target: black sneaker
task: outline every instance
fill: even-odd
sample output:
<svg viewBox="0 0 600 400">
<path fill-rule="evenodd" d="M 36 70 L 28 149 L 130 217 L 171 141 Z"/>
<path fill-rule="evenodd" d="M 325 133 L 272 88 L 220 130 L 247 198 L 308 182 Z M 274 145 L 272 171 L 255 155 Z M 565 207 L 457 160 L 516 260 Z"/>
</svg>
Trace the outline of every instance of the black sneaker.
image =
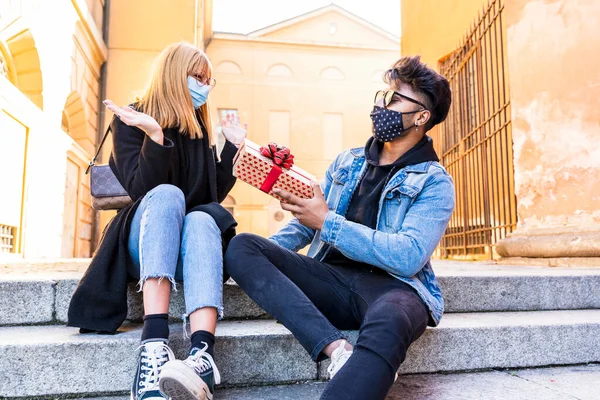
<svg viewBox="0 0 600 400">
<path fill-rule="evenodd" d="M 166 341 L 149 340 L 142 343 L 140 347 L 141 351 L 139 357 L 137 370 L 132 387 L 130 400 L 162 400 L 168 398 L 159 391 L 159 374 L 165 364 L 169 361 L 175 359 L 173 352 L 168 346 Z"/>
<path fill-rule="evenodd" d="M 174 360 L 167 363 L 162 369 L 159 383 L 161 391 L 167 396 L 173 400 L 213 400 L 214 386 L 220 383 L 220 375 L 212 357 L 205 352 L 208 346 L 206 344 L 203 349 L 193 348 L 190 353 L 189 357 L 185 360 Z"/>
</svg>

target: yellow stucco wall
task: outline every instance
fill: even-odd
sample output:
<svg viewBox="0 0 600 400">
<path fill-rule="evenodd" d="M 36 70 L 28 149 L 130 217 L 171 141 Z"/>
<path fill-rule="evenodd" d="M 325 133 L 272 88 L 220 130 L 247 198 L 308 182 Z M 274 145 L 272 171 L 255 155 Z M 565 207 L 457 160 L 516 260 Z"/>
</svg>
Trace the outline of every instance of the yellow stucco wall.
<svg viewBox="0 0 600 400">
<path fill-rule="evenodd" d="M 460 42 L 471 29 L 478 16 L 488 4 L 488 0 L 401 0 L 401 25 L 402 29 L 401 42 L 401 55 L 406 56 L 420 55 L 422 61 L 432 68 L 439 70 L 438 62 L 444 57 L 454 51 L 459 46 Z M 438 133 L 439 127 L 434 127 L 430 134 L 435 137 Z"/>
<path fill-rule="evenodd" d="M 166 47 L 174 42 L 181 41 L 194 42 L 194 21 L 195 1 L 191 0 L 174 0 L 167 2 L 160 0 L 129 0 L 111 2 L 109 25 L 108 56 L 109 60 L 107 70 L 106 96 L 118 104 L 127 104 L 135 99 L 135 96 L 142 93 L 148 82 L 152 63 L 158 54 Z"/>
<path fill-rule="evenodd" d="M 598 48 L 600 48 L 600 3 L 595 0 L 566 0 L 549 2 L 538 0 L 514 0 L 506 3 L 507 45 L 513 125 L 515 180 L 519 218 L 519 231 L 589 231 L 600 232 L 600 178 L 600 148 L 597 144 L 600 137 L 600 76 Z"/>
<path fill-rule="evenodd" d="M 422 55 L 422 60 L 430 66 L 436 68 L 439 59 L 448 54 L 458 47 L 460 41 L 477 19 L 478 15 L 488 3 L 488 0 L 401 0 L 401 19 L 402 33 L 401 42 L 403 55 Z"/>
</svg>

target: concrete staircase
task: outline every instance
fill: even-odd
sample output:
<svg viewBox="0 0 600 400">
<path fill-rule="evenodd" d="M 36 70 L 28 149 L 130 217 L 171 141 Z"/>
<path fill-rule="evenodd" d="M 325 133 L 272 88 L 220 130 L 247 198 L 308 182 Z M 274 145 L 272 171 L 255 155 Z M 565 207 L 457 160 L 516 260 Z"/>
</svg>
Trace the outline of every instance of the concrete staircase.
<svg viewBox="0 0 600 400">
<path fill-rule="evenodd" d="M 431 381 L 433 376 L 422 373 L 452 373 L 468 371 L 600 363 L 600 268 L 555 268 L 512 266 L 477 263 L 438 261 L 433 263 L 446 299 L 447 311 L 439 327 L 429 330 L 412 346 L 400 373 L 417 375 L 402 376 L 394 391 L 402 389 L 403 399 L 413 389 Z M 0 267 L 0 398 L 31 397 L 37 398 L 122 396 L 129 390 L 140 336 L 141 296 L 130 287 L 128 321 L 117 335 L 79 335 L 77 329 L 65 327 L 68 302 L 87 263 L 55 263 L 49 266 L 34 263 Z M 226 320 L 218 324 L 216 357 L 223 383 L 216 399 L 316 398 L 323 387 L 327 363 L 315 364 L 285 328 L 271 319 L 234 284 L 227 283 L 224 291 Z M 183 338 L 180 317 L 183 313 L 183 298 L 180 290 L 174 296 L 170 313 L 173 318 L 170 343 L 179 358 L 183 358 L 189 345 Z M 472 374 L 457 374 L 452 382 L 469 381 L 495 382 L 499 371 Z M 432 399 L 468 398 L 436 395 L 432 393 Z M 498 380 L 501 388 L 511 374 Z M 593 364 L 585 371 L 600 372 Z M 280 385 L 266 389 L 260 385 Z M 444 374 L 439 382 L 448 381 Z M 357 332 L 349 332 L 354 340 Z M 595 389 L 600 390 L 600 379 Z"/>
</svg>

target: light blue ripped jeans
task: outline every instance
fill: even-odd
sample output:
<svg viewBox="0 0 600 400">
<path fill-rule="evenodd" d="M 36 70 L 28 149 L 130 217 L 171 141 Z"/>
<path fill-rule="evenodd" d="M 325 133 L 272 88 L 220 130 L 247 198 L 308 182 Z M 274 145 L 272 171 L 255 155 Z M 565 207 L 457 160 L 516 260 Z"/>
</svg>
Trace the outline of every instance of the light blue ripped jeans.
<svg viewBox="0 0 600 400">
<path fill-rule="evenodd" d="M 174 185 L 163 184 L 149 191 L 141 201 L 131 223 L 128 245 L 129 254 L 133 262 L 135 270 L 130 270 L 129 274 L 139 281 L 140 291 L 148 278 L 167 278 L 176 290 L 176 282 L 183 282 L 186 311 L 187 316 L 200 308 L 212 307 L 217 309 L 219 319 L 223 318 L 223 262 L 221 232 L 213 218 L 208 214 L 201 212 L 193 212 L 186 215 L 186 206 L 183 192 Z"/>
</svg>

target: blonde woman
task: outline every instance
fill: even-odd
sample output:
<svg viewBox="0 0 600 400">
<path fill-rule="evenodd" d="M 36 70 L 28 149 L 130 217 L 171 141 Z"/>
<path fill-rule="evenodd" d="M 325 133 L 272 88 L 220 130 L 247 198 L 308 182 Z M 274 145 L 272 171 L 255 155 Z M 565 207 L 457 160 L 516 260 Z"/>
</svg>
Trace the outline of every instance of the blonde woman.
<svg viewBox="0 0 600 400">
<path fill-rule="evenodd" d="M 170 398 L 175 399 L 212 399 L 215 385 L 221 380 L 213 358 L 216 321 L 222 317 L 223 240 L 236 222 L 218 203 L 225 199 L 235 182 L 232 172 L 232 160 L 247 131 L 236 120 L 229 118 L 223 123 L 223 132 L 227 140 L 219 158 L 216 153 L 207 100 L 215 85 L 209 60 L 201 50 L 189 44 L 179 43 L 167 47 L 157 59 L 149 88 L 143 97 L 132 106 L 118 107 L 108 99 L 104 103 L 115 115 L 112 122 L 113 148 L 109 165 L 135 203 L 117 214 L 106 230 L 101 245 L 71 302 L 69 325 L 81 327 L 83 331 L 115 331 L 125 317 L 122 305 L 127 278 L 137 281 L 143 294 L 144 314 L 141 348 L 130 399 L 139 400 Z M 183 361 L 175 360 L 168 343 L 169 334 L 168 317 L 171 287 L 177 281 L 183 281 L 186 310 L 191 329 L 191 347 L 188 358 Z"/>
</svg>

